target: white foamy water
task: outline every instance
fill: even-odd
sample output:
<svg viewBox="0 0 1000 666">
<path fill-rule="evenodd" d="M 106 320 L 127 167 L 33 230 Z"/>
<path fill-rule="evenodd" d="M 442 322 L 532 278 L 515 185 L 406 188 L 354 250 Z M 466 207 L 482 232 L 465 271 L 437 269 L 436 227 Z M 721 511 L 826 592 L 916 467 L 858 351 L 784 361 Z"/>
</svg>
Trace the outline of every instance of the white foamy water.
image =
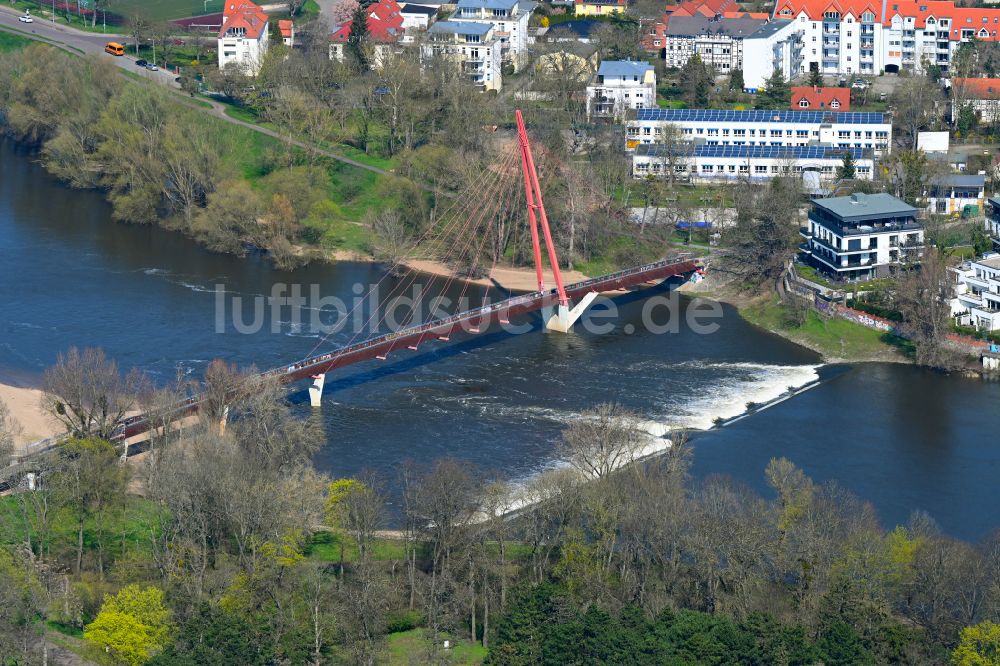
<svg viewBox="0 0 1000 666">
<path fill-rule="evenodd" d="M 687 361 L 676 365 L 688 368 L 701 368 L 716 370 L 733 370 L 734 374 L 722 378 L 716 383 L 697 389 L 690 399 L 682 400 L 672 408 L 672 413 L 661 418 L 645 419 L 639 422 L 639 428 L 648 434 L 648 442 L 636 452 L 634 460 L 641 460 L 664 452 L 673 446 L 668 434 L 676 430 L 706 430 L 747 413 L 751 407 L 759 408 L 791 396 L 797 391 L 818 381 L 818 365 L 802 365 L 794 366 L 747 363 L 716 363 L 697 361 Z M 508 513 L 513 513 L 545 500 L 543 492 L 535 482 L 541 475 L 570 467 L 566 461 L 555 459 L 531 475 L 510 481 L 511 496 Z M 585 417 L 579 413 L 561 412 L 557 414 L 548 409 L 544 416 L 566 422 Z M 541 410 L 531 409 L 537 417 Z"/>
</svg>

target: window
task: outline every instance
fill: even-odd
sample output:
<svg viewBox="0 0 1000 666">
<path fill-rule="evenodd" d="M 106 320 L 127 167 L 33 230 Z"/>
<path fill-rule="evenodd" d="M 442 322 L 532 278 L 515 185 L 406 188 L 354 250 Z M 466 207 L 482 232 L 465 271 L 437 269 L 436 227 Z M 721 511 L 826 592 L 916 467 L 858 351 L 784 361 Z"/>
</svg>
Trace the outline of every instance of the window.
<svg viewBox="0 0 1000 666">
<path fill-rule="evenodd" d="M 833 109 L 837 109 L 841 107 L 839 100 L 835 99 L 831 101 L 830 106 Z"/>
<path fill-rule="evenodd" d="M 801 108 L 807 108 L 809 107 L 809 103 L 807 99 L 803 98 L 799 101 L 798 106 Z"/>
<path fill-rule="evenodd" d="M 767 173 L 767 166 L 765 165 L 756 165 L 755 168 L 755 173 L 759 174 L 763 174 Z"/>
</svg>

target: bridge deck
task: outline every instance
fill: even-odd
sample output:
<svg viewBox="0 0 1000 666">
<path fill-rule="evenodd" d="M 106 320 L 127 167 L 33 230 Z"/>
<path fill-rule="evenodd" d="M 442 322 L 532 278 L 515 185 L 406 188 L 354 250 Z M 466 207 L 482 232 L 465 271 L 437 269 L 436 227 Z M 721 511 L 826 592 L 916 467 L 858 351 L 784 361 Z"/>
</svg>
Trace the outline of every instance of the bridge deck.
<svg viewBox="0 0 1000 666">
<path fill-rule="evenodd" d="M 374 337 L 324 354 L 311 357 L 291 365 L 270 370 L 263 375 L 277 377 L 282 383 L 289 383 L 411 347 L 429 341 L 447 337 L 457 331 L 476 333 L 495 323 L 546 307 L 558 305 L 556 289 L 524 294 L 445 318 Z M 591 292 L 605 292 L 625 289 L 648 282 L 693 273 L 701 267 L 694 259 L 666 259 L 565 286 L 567 297 L 575 300 Z M 121 422 L 112 440 L 119 441 L 144 433 L 150 428 L 146 415 L 135 415 Z M 179 418 L 197 412 L 205 400 L 204 395 L 195 395 L 176 405 L 172 410 L 174 417 Z M 58 445 L 56 437 L 29 448 L 28 456 L 39 455 Z"/>
</svg>

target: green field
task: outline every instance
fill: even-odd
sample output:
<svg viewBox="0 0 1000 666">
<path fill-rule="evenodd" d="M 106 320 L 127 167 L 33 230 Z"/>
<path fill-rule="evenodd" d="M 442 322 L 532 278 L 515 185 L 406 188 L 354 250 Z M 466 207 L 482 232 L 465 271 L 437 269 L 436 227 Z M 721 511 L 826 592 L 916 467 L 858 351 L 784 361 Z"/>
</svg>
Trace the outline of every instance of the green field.
<svg viewBox="0 0 1000 666">
<path fill-rule="evenodd" d="M 224 0 L 209 0 L 205 2 L 201 0 L 113 0 L 109 11 L 122 16 L 129 16 L 136 12 L 140 13 L 150 20 L 155 21 L 162 21 L 221 12 L 224 5 Z"/>
</svg>

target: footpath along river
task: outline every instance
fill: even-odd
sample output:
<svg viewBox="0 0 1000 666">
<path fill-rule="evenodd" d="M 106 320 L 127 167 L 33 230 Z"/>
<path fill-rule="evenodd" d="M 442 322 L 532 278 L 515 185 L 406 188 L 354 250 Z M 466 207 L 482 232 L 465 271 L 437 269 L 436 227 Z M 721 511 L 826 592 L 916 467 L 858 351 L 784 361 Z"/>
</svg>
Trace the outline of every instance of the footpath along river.
<svg viewBox="0 0 1000 666">
<path fill-rule="evenodd" d="M 595 404 L 613 399 L 642 414 L 653 431 L 660 425 L 707 429 L 718 419 L 731 420 L 727 426 L 693 436 L 695 475 L 725 474 L 766 492 L 763 470 L 771 456 L 787 456 L 818 481 L 833 480 L 875 504 L 886 525 L 904 522 L 913 508 L 927 510 L 951 535 L 977 539 L 1000 525 L 1000 384 L 932 373 L 901 364 L 822 365 L 815 354 L 747 324 L 726 306 L 717 333 L 701 335 L 682 324 L 676 333 L 653 335 L 641 325 L 642 300 L 624 300 L 611 334 L 595 335 L 578 328 L 572 335 L 547 334 L 456 336 L 450 345 L 427 344 L 419 355 L 405 350 L 385 361 L 362 364 L 331 374 L 320 413 L 328 443 L 315 459 L 318 467 L 338 477 L 370 469 L 392 481 L 402 461 L 452 456 L 512 478 L 524 478 L 556 462 L 553 444 L 565 426 Z M 229 321 L 223 333 L 216 332 L 217 284 L 224 284 L 229 297 L 269 296 L 275 283 L 317 284 L 323 295 L 335 295 L 350 303 L 358 284 L 368 286 L 384 276 L 378 265 L 349 262 L 278 272 L 259 256 L 242 259 L 209 253 L 182 236 L 156 228 L 115 225 L 100 193 L 73 191 L 50 179 L 29 153 L 6 141 L 0 141 L 0 380 L 30 386 L 66 347 L 101 346 L 124 367 L 138 366 L 163 383 L 182 373 L 198 377 L 213 357 L 266 368 L 287 364 L 317 348 L 328 351 L 351 337 L 341 332 L 324 341 L 320 334 L 282 318 L 276 332 L 237 333 Z M 813 387 L 743 419 L 748 403 L 763 404 L 781 398 L 790 388 Z M 292 396 L 298 410 L 310 412 L 304 391 Z"/>
</svg>

